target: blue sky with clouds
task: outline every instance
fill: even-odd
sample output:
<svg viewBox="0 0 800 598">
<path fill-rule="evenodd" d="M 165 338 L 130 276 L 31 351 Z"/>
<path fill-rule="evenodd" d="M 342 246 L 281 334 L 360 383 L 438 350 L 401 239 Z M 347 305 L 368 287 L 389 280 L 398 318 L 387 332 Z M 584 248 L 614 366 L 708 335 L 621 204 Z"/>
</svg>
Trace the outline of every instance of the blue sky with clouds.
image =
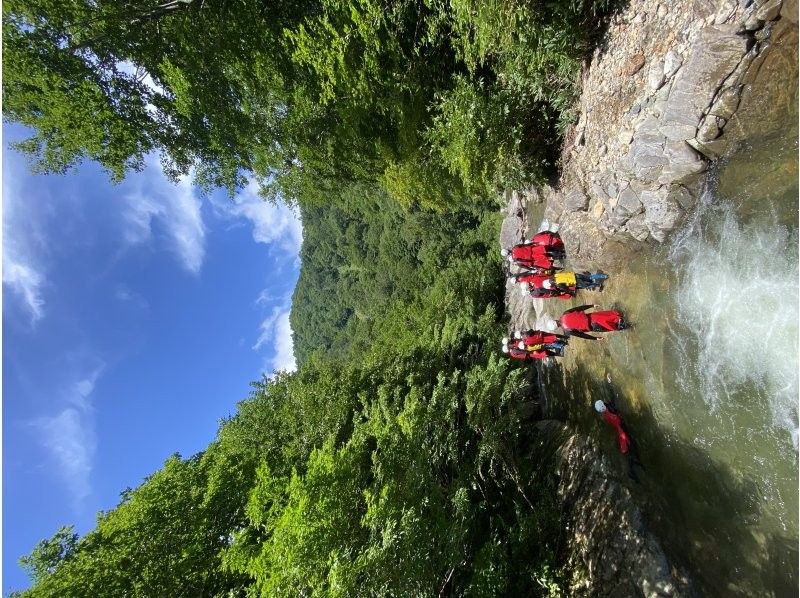
<svg viewBox="0 0 800 598">
<path fill-rule="evenodd" d="M 25 137 L 22 127 L 5 125 L 3 145 L 3 593 L 29 585 L 16 560 L 63 525 L 73 523 L 80 534 L 93 527 L 97 510 L 115 507 L 121 490 L 137 485 L 175 451 L 187 456 L 203 449 L 214 438 L 220 418 L 234 413 L 236 402 L 248 397 L 250 381 L 275 370 L 295 368 L 288 317 L 291 297 L 298 275 L 302 228 L 294 211 L 262 202 L 250 186 L 231 200 L 222 191 L 203 197 L 186 179 L 174 185 L 165 179 L 155 158 L 119 185 L 112 185 L 98 166 L 88 163 L 66 176 L 31 176 L 24 157 L 7 148 L 9 142 Z"/>
</svg>

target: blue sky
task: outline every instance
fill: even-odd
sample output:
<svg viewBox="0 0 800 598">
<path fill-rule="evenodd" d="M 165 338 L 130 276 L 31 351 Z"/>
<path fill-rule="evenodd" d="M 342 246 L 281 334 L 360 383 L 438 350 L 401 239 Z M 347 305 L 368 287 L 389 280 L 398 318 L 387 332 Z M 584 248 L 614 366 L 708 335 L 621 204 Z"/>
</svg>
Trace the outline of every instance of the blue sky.
<svg viewBox="0 0 800 598">
<path fill-rule="evenodd" d="M 294 211 L 262 202 L 250 186 L 231 200 L 222 191 L 203 197 L 186 179 L 174 185 L 165 179 L 155 157 L 144 170 L 113 186 L 98 165 L 87 163 L 66 176 L 31 176 L 25 158 L 7 147 L 9 142 L 23 138 L 26 130 L 12 124 L 3 127 L 3 469 L 3 594 L 29 586 L 28 578 L 15 562 L 41 539 L 72 522 L 81 535 L 93 527 L 97 511 L 115 507 L 121 490 L 136 486 L 175 452 L 187 456 L 203 449 L 214 438 L 220 418 L 234 413 L 236 403 L 248 396 L 251 381 L 278 369 L 295 369 L 288 313 L 297 278 L 302 228 Z"/>
</svg>

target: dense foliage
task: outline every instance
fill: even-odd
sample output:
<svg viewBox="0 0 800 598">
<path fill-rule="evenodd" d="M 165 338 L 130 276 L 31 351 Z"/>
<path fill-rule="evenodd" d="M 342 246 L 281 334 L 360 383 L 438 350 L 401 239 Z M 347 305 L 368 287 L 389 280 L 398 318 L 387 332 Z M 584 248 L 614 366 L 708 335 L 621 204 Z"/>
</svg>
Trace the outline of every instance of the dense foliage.
<svg viewBox="0 0 800 598">
<path fill-rule="evenodd" d="M 490 595 L 557 594 L 560 582 L 560 515 L 547 478 L 528 457 L 536 440 L 530 423 L 537 410 L 532 369 L 516 367 L 497 354 L 504 282 L 495 240 L 499 223 L 492 192 L 499 186 L 544 177 L 553 166 L 559 133 L 568 122 L 580 63 L 607 0 L 388 0 L 227 1 L 191 0 L 8 0 L 3 3 L 4 118 L 30 126 L 32 137 L 18 145 L 43 172 L 62 172 L 85 158 L 98 160 L 117 180 L 155 151 L 172 177 L 194 172 L 199 184 L 237 189 L 249 176 L 260 180 L 265 196 L 297 204 L 304 220 L 302 267 L 291 314 L 299 371 L 258 382 L 205 451 L 187 459 L 175 455 L 136 489 L 123 492 L 119 506 L 99 515 L 96 528 L 80 538 L 66 526 L 21 560 L 35 584 L 21 596 Z"/>
<path fill-rule="evenodd" d="M 290 200 L 325 198 L 331 187 L 345 181 L 379 183 L 397 201 L 441 208 L 452 200 L 456 187 L 474 192 L 542 176 L 552 167 L 560 129 L 568 122 L 580 64 L 607 0 L 390 0 L 212 1 L 198 0 L 8 0 L 3 3 L 3 117 L 32 127 L 33 137 L 19 144 L 40 171 L 62 172 L 86 157 L 100 162 L 118 180 L 127 170 L 141 168 L 145 154 L 158 151 L 168 172 L 175 176 L 194 171 L 200 184 L 235 188 L 251 175 L 262 181 L 266 192 Z"/>
<path fill-rule="evenodd" d="M 22 596 L 377 595 L 546 595 L 557 590 L 560 517 L 545 474 L 527 457 L 535 438 L 530 422 L 536 410 L 530 370 L 512 365 L 496 351 L 503 281 L 497 254 L 486 249 L 496 230 L 496 218 L 459 215 L 403 220 L 393 215 L 382 229 L 377 215 L 359 235 L 346 233 L 353 224 L 336 212 L 329 223 L 317 214 L 313 231 L 341 233 L 306 238 L 305 251 L 344 256 L 374 275 L 396 247 L 402 268 L 388 279 L 406 285 L 375 305 L 368 296 L 358 306 L 372 322 L 364 330 L 348 322 L 325 333 L 336 351 L 308 351 L 298 372 L 260 381 L 204 453 L 186 459 L 172 457 L 137 489 L 124 492 L 120 506 L 99 516 L 97 528 L 79 539 L 67 528 L 41 544 L 24 561 L 36 584 Z M 370 266 L 353 255 L 370 228 L 377 228 L 379 257 Z M 446 244 L 433 233 L 437 229 L 458 251 L 442 253 Z M 418 254 L 422 268 L 437 267 L 427 274 L 412 271 Z M 450 239 L 450 228 L 460 226 L 460 240 Z M 346 304 L 347 298 L 333 286 L 334 299 Z M 357 345 L 346 347 L 342 338 L 352 335 Z M 355 288 L 371 287 L 354 279 Z"/>
</svg>

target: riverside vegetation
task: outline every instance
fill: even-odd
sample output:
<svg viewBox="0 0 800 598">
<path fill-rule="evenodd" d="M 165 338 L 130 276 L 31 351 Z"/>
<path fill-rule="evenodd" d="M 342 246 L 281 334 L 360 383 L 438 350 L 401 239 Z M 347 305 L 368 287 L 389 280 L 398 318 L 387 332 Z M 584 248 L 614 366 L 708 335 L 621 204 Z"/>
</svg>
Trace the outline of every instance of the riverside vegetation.
<svg viewBox="0 0 800 598">
<path fill-rule="evenodd" d="M 137 488 L 123 491 L 118 507 L 98 515 L 97 527 L 80 538 L 67 526 L 21 559 L 34 585 L 16 596 L 432 595 L 559 594 L 566 578 L 560 541 L 563 515 L 550 475 L 528 457 L 538 438 L 531 422 L 538 415 L 535 372 L 508 362 L 496 349 L 502 331 L 504 279 L 496 243 L 499 188 L 543 179 L 554 172 L 562 132 L 570 122 L 580 67 L 608 7 L 607 0 L 562 2 L 320 0 L 311 2 L 107 1 L 10 0 L 3 3 L 4 118 L 29 126 L 32 136 L 18 145 L 38 172 L 63 172 L 85 159 L 97 160 L 116 181 L 156 152 L 170 177 L 191 175 L 202 188 L 225 187 L 232 193 L 254 178 L 266 199 L 297 205 L 303 218 L 302 267 L 291 314 L 299 371 L 258 381 L 204 452 L 185 459 L 176 454 Z"/>
</svg>

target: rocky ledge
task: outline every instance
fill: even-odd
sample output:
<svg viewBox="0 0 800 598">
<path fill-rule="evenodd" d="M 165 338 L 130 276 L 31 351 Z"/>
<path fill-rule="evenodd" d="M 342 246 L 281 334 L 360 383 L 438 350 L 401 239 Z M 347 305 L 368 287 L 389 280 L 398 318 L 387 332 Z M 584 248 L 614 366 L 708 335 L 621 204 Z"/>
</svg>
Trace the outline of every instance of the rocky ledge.
<svg viewBox="0 0 800 598">
<path fill-rule="evenodd" d="M 523 205 L 528 202 L 546 202 L 545 216 L 552 222 L 559 222 L 568 251 L 576 264 L 598 260 L 610 239 L 632 246 L 639 242 L 663 242 L 694 206 L 702 190 L 708 164 L 739 140 L 726 132 L 775 42 L 785 35 L 797 35 L 797 0 L 679 0 L 667 4 L 656 0 L 639 1 L 612 17 L 605 37 L 583 73 L 578 122 L 567 137 L 562 156 L 562 174 L 556 186 L 510 192 Z"/>
</svg>

